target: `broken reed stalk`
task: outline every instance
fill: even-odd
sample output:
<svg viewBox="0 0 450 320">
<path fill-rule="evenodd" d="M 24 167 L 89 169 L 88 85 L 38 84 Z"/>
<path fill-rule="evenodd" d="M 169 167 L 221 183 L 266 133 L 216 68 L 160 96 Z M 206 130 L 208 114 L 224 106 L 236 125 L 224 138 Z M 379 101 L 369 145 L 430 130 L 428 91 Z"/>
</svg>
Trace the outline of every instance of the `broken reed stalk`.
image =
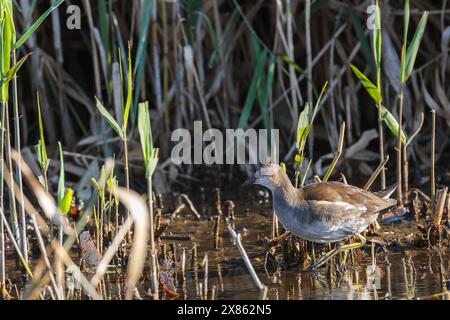
<svg viewBox="0 0 450 320">
<path fill-rule="evenodd" d="M 214 249 L 217 250 L 219 249 L 220 243 L 220 226 L 221 216 L 218 214 L 216 217 L 215 221 L 214 230 Z"/>
<path fill-rule="evenodd" d="M 227 217 L 229 220 L 233 228 L 234 228 L 235 224 L 235 205 L 233 201 L 232 200 L 228 200 L 224 203 L 226 204 L 227 212 Z"/>
<path fill-rule="evenodd" d="M 216 211 L 217 215 L 222 215 L 222 211 L 221 200 L 220 188 L 215 188 L 214 190 L 216 198 L 215 204 L 216 208 Z"/>
<path fill-rule="evenodd" d="M 436 192 L 435 187 L 436 189 L 435 180 L 435 141 L 436 137 L 435 133 L 436 125 L 436 119 L 435 110 L 431 110 L 432 118 L 432 130 L 431 151 L 431 195 L 432 207 L 434 210 L 435 204 L 435 194 Z"/>
<path fill-rule="evenodd" d="M 389 155 L 386 155 L 385 159 L 381 162 L 380 163 L 373 173 L 372 175 L 366 183 L 363 188 L 364 190 L 368 190 L 373 183 L 376 179 L 385 166 L 389 159 Z"/>
<path fill-rule="evenodd" d="M 235 231 L 227 221 L 228 230 L 235 243 L 241 254 L 243 260 L 255 284 L 260 291 L 261 293 L 261 298 L 265 298 L 266 294 L 263 293 L 267 291 L 267 288 L 260 280 L 254 269 L 252 264 L 241 242 L 240 235 L 235 232 Z"/>
<path fill-rule="evenodd" d="M 208 271 L 209 266 L 208 259 L 208 255 L 206 251 L 204 258 L 202 262 L 202 266 L 204 269 L 204 280 L 203 287 L 204 291 L 203 296 L 204 300 L 207 300 L 208 298 L 208 277 L 209 269 Z"/>
<path fill-rule="evenodd" d="M 186 278 L 185 279 L 186 265 L 186 251 L 184 247 L 183 248 L 180 260 L 181 262 L 181 270 L 183 282 L 185 282 Z"/>
<path fill-rule="evenodd" d="M 403 155 L 402 156 L 403 181 L 403 194 L 404 202 L 407 203 L 408 202 L 409 186 L 409 166 L 407 154 L 407 148 L 409 145 L 420 131 L 423 125 L 424 120 L 424 116 L 423 111 L 420 115 L 420 120 L 419 125 L 418 127 L 403 146 L 402 151 Z"/>
<path fill-rule="evenodd" d="M 402 174 L 403 178 L 402 179 L 403 186 L 402 187 L 402 191 L 403 195 L 402 200 L 405 205 L 408 201 L 408 199 L 409 185 L 408 187 L 409 182 L 409 178 L 407 152 L 407 148 L 406 144 L 402 144 L 401 152 L 402 156 L 401 155 L 402 160 L 401 162 Z"/>
<path fill-rule="evenodd" d="M 190 211 L 195 215 L 197 219 L 201 219 L 201 215 L 198 212 L 193 203 L 186 194 L 180 194 L 179 196 L 186 202 L 189 207 Z M 162 203 L 162 197 L 159 193 L 161 201 L 160 203 Z"/>
<path fill-rule="evenodd" d="M 342 154 L 343 148 L 344 139 L 345 131 L 345 122 L 343 122 L 340 128 L 340 130 L 339 141 L 337 150 L 335 156 L 322 181 L 326 182 L 329 178 Z"/>
<path fill-rule="evenodd" d="M 197 297 L 201 295 L 199 287 L 198 273 L 197 254 L 197 245 L 195 242 L 191 251 L 191 268 L 194 272 L 194 279 Z"/>
<path fill-rule="evenodd" d="M 448 190 L 448 187 L 444 187 L 437 192 L 436 203 L 435 209 L 433 212 L 433 222 L 434 226 L 438 232 L 439 238 L 439 245 L 441 242 L 441 235 L 442 223 L 441 225 L 444 209 L 446 202 Z"/>
</svg>

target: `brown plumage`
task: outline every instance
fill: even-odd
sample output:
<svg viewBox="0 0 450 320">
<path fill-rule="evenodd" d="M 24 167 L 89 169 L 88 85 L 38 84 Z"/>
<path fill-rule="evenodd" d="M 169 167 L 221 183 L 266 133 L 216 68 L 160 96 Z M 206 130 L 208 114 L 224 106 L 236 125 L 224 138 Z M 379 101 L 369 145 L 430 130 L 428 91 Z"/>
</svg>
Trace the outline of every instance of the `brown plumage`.
<svg viewBox="0 0 450 320">
<path fill-rule="evenodd" d="M 366 206 L 367 211 L 364 215 L 369 216 L 372 214 L 377 214 L 382 210 L 386 209 L 396 204 L 396 201 L 391 199 L 384 199 L 378 196 L 377 193 L 372 193 L 363 189 L 350 185 L 344 184 L 340 182 L 321 182 L 317 183 L 311 184 L 299 189 L 298 193 L 301 198 L 306 201 L 318 201 L 341 202 L 345 202 L 351 204 L 356 204 Z"/>
<path fill-rule="evenodd" d="M 301 238 L 315 242 L 324 243 L 340 241 L 349 236 L 361 233 L 372 223 L 376 220 L 380 211 L 390 208 L 396 204 L 395 200 L 387 199 L 396 188 L 378 193 L 372 193 L 357 187 L 337 182 L 323 182 L 311 184 L 299 189 L 294 188 L 285 172 L 277 164 L 264 165 L 256 172 L 255 176 L 249 179 L 246 184 L 251 183 L 261 185 L 272 191 L 274 211 L 285 228 Z"/>
</svg>

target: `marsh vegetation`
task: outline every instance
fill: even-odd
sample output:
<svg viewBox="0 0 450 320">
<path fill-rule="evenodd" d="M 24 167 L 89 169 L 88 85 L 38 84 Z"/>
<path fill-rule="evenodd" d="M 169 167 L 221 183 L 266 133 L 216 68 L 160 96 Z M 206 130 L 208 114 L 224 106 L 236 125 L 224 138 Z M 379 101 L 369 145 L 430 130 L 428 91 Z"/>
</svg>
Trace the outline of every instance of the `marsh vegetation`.
<svg viewBox="0 0 450 320">
<path fill-rule="evenodd" d="M 0 160 L 0 299 L 316 299 L 449 299 L 450 282 L 449 155 L 450 110 L 449 87 L 450 9 L 447 1 L 373 1 L 299 0 L 268 1 L 226 0 L 209 1 L 195 0 L 53 0 L 49 1 L 0 0 L 1 123 Z M 181 127 L 192 133 L 197 120 L 207 129 L 258 129 L 279 130 L 278 156 L 284 170 L 298 189 L 315 181 L 339 181 L 377 192 L 397 182 L 396 207 L 379 215 L 378 222 L 364 231 L 368 242 L 363 248 L 341 253 L 315 272 L 303 272 L 309 262 L 339 244 L 315 244 L 291 235 L 274 246 L 272 240 L 284 232 L 273 211 L 270 193 L 264 189 L 240 189 L 241 182 L 256 169 L 253 165 L 178 164 L 170 157 L 174 143 L 170 134 Z M 251 146 L 245 146 L 248 154 L 256 152 Z"/>
</svg>

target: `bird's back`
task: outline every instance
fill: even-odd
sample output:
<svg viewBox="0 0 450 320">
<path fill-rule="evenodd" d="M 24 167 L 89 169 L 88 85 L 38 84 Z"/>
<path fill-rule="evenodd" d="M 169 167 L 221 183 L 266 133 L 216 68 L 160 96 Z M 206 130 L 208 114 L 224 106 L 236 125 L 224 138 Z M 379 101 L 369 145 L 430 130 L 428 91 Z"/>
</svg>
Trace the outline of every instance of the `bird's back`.
<svg viewBox="0 0 450 320">
<path fill-rule="evenodd" d="M 299 190 L 299 197 L 306 201 L 315 201 L 338 202 L 348 203 L 349 205 L 363 206 L 367 209 L 364 215 L 369 215 L 377 213 L 395 205 L 396 201 L 392 199 L 385 199 L 381 198 L 375 194 L 360 188 L 338 182 L 320 182 L 308 185 Z"/>
<path fill-rule="evenodd" d="M 308 185 L 296 191 L 296 199 L 295 204 L 290 207 L 281 199 L 276 199 L 275 208 L 282 223 L 293 233 L 303 238 L 311 241 L 324 243 L 339 241 L 351 235 L 360 233 L 376 220 L 379 212 L 395 205 L 395 200 L 381 198 L 374 194 L 354 186 L 347 185 L 337 182 L 322 182 Z"/>
</svg>

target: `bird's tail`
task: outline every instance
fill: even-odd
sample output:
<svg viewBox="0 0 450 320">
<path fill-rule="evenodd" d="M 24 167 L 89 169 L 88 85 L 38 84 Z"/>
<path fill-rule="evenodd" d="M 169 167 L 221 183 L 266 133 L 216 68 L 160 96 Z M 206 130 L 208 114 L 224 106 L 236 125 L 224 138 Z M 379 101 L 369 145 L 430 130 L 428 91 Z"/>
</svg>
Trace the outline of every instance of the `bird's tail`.
<svg viewBox="0 0 450 320">
<path fill-rule="evenodd" d="M 397 188 L 398 184 L 397 183 L 387 187 L 387 188 L 377 192 L 374 192 L 374 194 L 383 199 L 389 199 L 389 198 L 394 192 Z"/>
</svg>

